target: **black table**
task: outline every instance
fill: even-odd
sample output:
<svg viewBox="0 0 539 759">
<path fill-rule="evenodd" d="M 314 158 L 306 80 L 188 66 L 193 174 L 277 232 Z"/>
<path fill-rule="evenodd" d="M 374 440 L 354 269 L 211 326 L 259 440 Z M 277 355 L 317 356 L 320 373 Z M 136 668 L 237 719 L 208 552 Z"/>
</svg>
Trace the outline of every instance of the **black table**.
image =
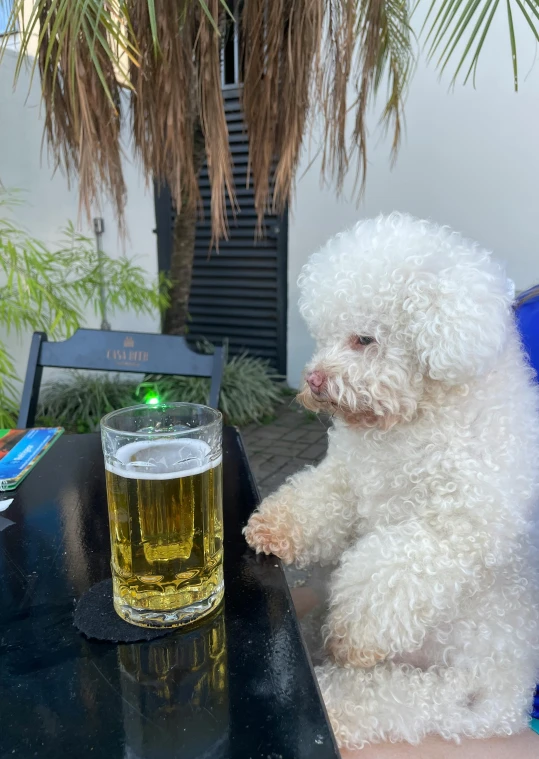
<svg viewBox="0 0 539 759">
<path fill-rule="evenodd" d="M 102 452 L 98 435 L 65 436 L 58 440 L 16 492 L 14 503 L 0 517 L 0 757 L 22 757 L 156 759 L 175 757 L 183 759 L 259 759 L 335 759 L 338 754 L 304 646 L 280 561 L 272 557 L 256 557 L 246 546 L 240 531 L 259 498 L 237 430 L 224 430 L 225 608 L 210 622 L 191 632 L 176 633 L 148 643 L 117 644 L 88 641 L 73 626 L 74 603 L 89 587 L 110 575 L 110 553 Z"/>
</svg>

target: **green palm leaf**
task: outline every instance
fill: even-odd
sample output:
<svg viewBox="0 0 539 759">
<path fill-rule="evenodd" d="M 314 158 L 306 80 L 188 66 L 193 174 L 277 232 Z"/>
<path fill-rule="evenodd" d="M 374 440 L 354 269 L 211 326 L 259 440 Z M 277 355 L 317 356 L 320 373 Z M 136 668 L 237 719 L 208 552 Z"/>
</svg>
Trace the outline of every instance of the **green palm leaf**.
<svg viewBox="0 0 539 759">
<path fill-rule="evenodd" d="M 443 72 L 456 60 L 452 80 L 455 83 L 466 64 L 465 84 L 473 74 L 474 86 L 480 56 L 493 21 L 500 8 L 500 0 L 432 0 L 423 27 L 427 31 L 426 40 L 429 44 L 428 53 L 430 59 L 434 59 Z M 509 36 L 509 45 L 513 75 L 514 88 L 518 91 L 518 58 L 514 19 L 516 14 L 521 14 L 533 36 L 539 41 L 539 10 L 536 0 L 506 0 L 505 7 Z"/>
</svg>

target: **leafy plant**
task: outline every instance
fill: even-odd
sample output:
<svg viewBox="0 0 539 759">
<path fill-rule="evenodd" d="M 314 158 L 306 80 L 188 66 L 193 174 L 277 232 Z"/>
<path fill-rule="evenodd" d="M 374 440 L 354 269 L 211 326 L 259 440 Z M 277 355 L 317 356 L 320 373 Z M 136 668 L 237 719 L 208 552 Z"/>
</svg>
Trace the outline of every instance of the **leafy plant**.
<svg viewBox="0 0 539 759">
<path fill-rule="evenodd" d="M 165 402 L 181 401 L 206 404 L 208 400 L 210 381 L 205 378 L 178 376 L 151 376 L 140 384 L 132 380 L 121 379 L 117 375 L 89 374 L 70 372 L 65 376 L 48 383 L 42 390 L 38 412 L 38 421 L 43 424 L 63 426 L 71 432 L 85 432 L 97 430 L 102 416 L 112 410 L 156 399 Z M 258 422 L 273 414 L 276 406 L 283 398 L 283 385 L 275 381 L 280 379 L 263 360 L 244 353 L 230 359 L 224 370 L 220 402 L 220 407 L 228 423 L 242 425 L 254 421 Z"/>
<path fill-rule="evenodd" d="M 227 420 L 231 423 L 241 425 L 254 421 L 260 421 L 266 416 L 273 414 L 276 405 L 282 398 L 283 392 L 281 386 L 274 381 L 281 378 L 273 372 L 266 361 L 243 353 L 230 359 L 224 369 L 220 401 L 220 408 Z M 205 378 L 163 376 L 150 379 L 141 385 L 138 393 L 152 391 L 163 401 L 183 401 L 197 403 L 206 403 L 209 396 L 210 380 Z"/>
<path fill-rule="evenodd" d="M 86 433 L 96 431 L 103 416 L 111 411 L 133 405 L 137 402 L 137 391 L 139 384 L 136 380 L 121 379 L 116 374 L 88 374 L 80 372 L 70 371 L 44 385 L 40 394 L 37 423 L 46 426 L 61 426 L 70 432 Z"/>
<path fill-rule="evenodd" d="M 152 313 L 167 306 L 168 299 L 163 284 L 148 285 L 146 272 L 126 256 L 116 260 L 103 253 L 99 256 L 91 240 L 76 232 L 70 223 L 64 229 L 58 246 L 52 250 L 14 222 L 10 217 L 13 206 L 20 202 L 16 195 L 0 190 L 0 279 L 4 282 L 0 298 L 0 326 L 7 335 L 14 333 L 19 336 L 28 331 L 43 330 L 53 339 L 64 339 L 73 333 L 83 322 L 85 309 L 92 307 L 95 313 L 102 315 L 99 288 L 103 277 L 106 284 L 106 307 L 111 314 L 120 309 L 131 309 L 138 314 Z M 4 342 L 0 340 L 0 427 L 11 427 L 15 425 L 17 409 L 17 381 L 13 361 Z"/>
</svg>

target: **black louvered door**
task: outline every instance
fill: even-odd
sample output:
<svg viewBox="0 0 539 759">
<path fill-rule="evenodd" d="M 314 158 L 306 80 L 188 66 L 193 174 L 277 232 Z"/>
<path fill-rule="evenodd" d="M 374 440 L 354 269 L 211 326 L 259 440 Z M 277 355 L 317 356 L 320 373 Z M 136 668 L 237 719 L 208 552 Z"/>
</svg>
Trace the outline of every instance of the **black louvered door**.
<svg viewBox="0 0 539 759">
<path fill-rule="evenodd" d="M 206 166 L 202 170 L 199 183 L 205 218 L 197 224 L 193 278 L 189 307 L 190 317 L 189 338 L 195 340 L 203 336 L 216 344 L 228 339 L 230 353 L 234 355 L 245 351 L 268 360 L 280 374 L 286 374 L 287 276 L 287 217 L 265 216 L 262 239 L 255 239 L 256 219 L 252 186 L 247 189 L 248 143 L 242 120 L 238 88 L 223 90 L 234 169 L 234 179 L 240 210 L 234 220 L 229 207 L 229 240 L 220 242 L 219 251 L 209 251 L 211 235 L 210 212 L 210 186 Z M 162 189 L 155 197 L 159 266 L 160 270 L 169 270 L 174 214 L 169 193 Z"/>
</svg>

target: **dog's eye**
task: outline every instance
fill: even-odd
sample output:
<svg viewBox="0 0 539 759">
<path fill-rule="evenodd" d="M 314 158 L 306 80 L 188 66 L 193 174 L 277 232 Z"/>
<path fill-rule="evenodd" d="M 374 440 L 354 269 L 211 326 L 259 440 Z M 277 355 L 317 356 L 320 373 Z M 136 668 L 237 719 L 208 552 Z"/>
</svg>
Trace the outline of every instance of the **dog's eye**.
<svg viewBox="0 0 539 759">
<path fill-rule="evenodd" d="M 365 336 L 359 335 L 361 336 L 354 336 L 352 339 L 352 343 L 353 347 L 358 348 L 365 347 L 375 342 L 375 340 L 373 337 Z"/>
</svg>

